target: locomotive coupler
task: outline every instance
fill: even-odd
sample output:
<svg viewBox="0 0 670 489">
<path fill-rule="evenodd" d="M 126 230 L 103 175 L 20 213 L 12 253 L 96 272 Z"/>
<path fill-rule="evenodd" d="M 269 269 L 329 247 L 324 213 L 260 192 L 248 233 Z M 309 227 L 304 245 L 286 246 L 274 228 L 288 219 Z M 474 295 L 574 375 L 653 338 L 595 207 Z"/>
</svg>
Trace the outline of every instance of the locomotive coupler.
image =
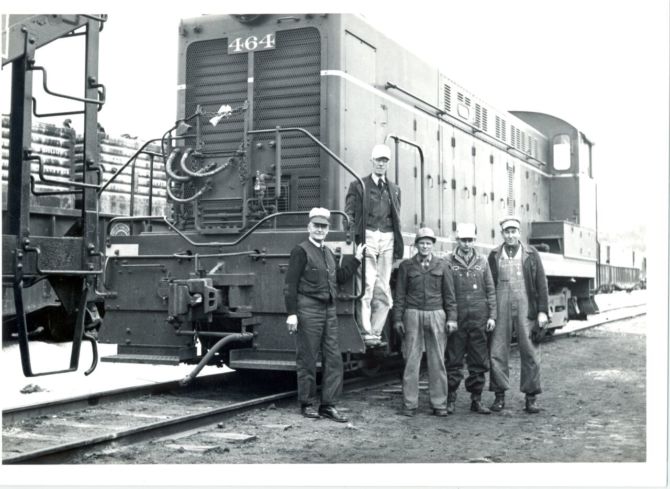
<svg viewBox="0 0 670 489">
<path fill-rule="evenodd" d="M 183 322 L 204 321 L 211 322 L 213 311 L 217 310 L 222 303 L 221 292 L 212 286 L 213 283 L 211 278 L 194 278 L 185 280 L 174 280 L 169 284 L 168 297 L 168 316 L 177 322 Z"/>
</svg>

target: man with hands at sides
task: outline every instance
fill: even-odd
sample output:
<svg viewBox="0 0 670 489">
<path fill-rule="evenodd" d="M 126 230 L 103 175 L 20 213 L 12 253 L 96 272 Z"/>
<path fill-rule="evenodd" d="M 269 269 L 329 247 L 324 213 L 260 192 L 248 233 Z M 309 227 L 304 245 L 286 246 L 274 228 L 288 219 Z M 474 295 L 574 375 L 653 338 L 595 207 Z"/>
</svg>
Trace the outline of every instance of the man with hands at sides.
<svg viewBox="0 0 670 489">
<path fill-rule="evenodd" d="M 414 416 L 418 407 L 420 365 L 425 344 L 428 369 L 430 402 L 434 416 L 447 416 L 446 404 L 447 400 L 448 384 L 444 360 L 449 324 L 452 329 L 456 329 L 456 305 L 452 279 L 446 271 L 444 261 L 431 253 L 437 238 L 431 228 L 422 228 L 417 232 L 415 243 L 418 253 L 413 257 L 402 262 L 398 270 L 393 311 L 394 329 L 402 338 L 402 351 L 405 362 L 403 377 L 403 415 Z"/>
<path fill-rule="evenodd" d="M 349 421 L 335 409 L 335 404 L 342 390 L 343 364 L 338 341 L 338 324 L 336 312 L 337 286 L 352 277 L 361 263 L 366 245 L 356 246 L 355 257 L 343 256 L 341 265 L 337 263 L 334 254 L 324 243 L 330 224 L 330 212 L 323 208 L 314 208 L 309 212 L 308 238 L 292 250 L 285 281 L 285 303 L 288 314 L 286 322 L 289 334 L 296 336 L 296 363 L 298 395 L 302 415 L 308 418 L 326 417 L 338 422 Z M 323 371 L 319 411 L 314 407 L 317 402 L 316 363 L 321 352 Z"/>
<path fill-rule="evenodd" d="M 452 275 L 458 311 L 458 330 L 449 337 L 446 364 L 449 387 L 447 410 L 449 414 L 454 413 L 457 391 L 463 376 L 462 371 L 466 354 L 467 358 L 468 377 L 465 381 L 466 390 L 471 393 L 471 411 L 481 414 L 491 414 L 490 410 L 481 404 L 481 396 L 485 383 L 485 375 L 490 366 L 487 334 L 495 329 L 497 309 L 495 287 L 486 257 L 478 253 L 474 246 L 476 238 L 476 226 L 471 223 L 459 223 L 456 232 L 457 248 L 446 259 L 448 272 Z"/>
</svg>

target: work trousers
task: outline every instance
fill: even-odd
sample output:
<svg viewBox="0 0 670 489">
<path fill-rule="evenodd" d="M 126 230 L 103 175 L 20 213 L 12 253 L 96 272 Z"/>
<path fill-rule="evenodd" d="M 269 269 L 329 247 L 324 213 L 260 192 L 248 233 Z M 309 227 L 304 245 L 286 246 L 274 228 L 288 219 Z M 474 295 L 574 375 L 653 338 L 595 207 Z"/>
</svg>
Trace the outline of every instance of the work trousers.
<svg viewBox="0 0 670 489">
<path fill-rule="evenodd" d="M 391 273 L 393 268 L 393 251 L 394 243 L 393 232 L 386 232 L 366 230 L 366 241 L 367 247 L 365 255 L 365 283 L 364 294 L 360 302 L 360 311 L 359 318 L 362 327 L 366 334 L 381 336 L 389 312 L 393 304 L 390 282 Z M 358 279 L 359 287 L 361 283 L 361 276 L 359 271 Z"/>
<path fill-rule="evenodd" d="M 317 358 L 321 355 L 322 370 L 321 405 L 334 405 L 342 391 L 343 364 L 338 341 L 338 325 L 335 304 L 324 302 L 304 295 L 298 294 L 298 325 L 296 339 L 296 360 L 298 395 L 298 400 L 302 405 L 309 404 L 316 404 L 318 399 L 316 379 L 317 367 Z"/>
<path fill-rule="evenodd" d="M 420 367 L 423 352 L 425 347 L 428 369 L 430 402 L 433 409 L 446 409 L 448 385 L 446 370 L 444 362 L 445 349 L 447 344 L 446 315 L 444 310 L 425 311 L 413 309 L 407 309 L 403 316 L 405 331 L 402 346 L 402 351 L 405 362 L 403 377 L 403 393 L 404 407 L 409 410 L 418 408 Z"/>
<path fill-rule="evenodd" d="M 467 366 L 469 374 L 465 382 L 465 389 L 473 394 L 481 394 L 485 384 L 485 374 L 489 369 L 489 359 L 488 340 L 486 330 L 486 325 L 488 317 L 488 307 L 485 299 L 468 302 L 464 301 L 458 301 L 459 320 L 458 329 L 450 335 L 447 347 L 447 367 L 449 391 L 454 393 L 458 388 L 463 378 L 464 357 L 467 353 Z"/>
<path fill-rule="evenodd" d="M 515 327 L 521 361 L 520 384 L 520 391 L 532 396 L 541 393 L 540 362 L 540 346 L 533 344 L 529 337 L 530 332 L 536 320 L 528 320 L 528 300 L 523 275 L 521 260 L 500 259 L 499 264 L 499 273 L 498 284 L 496 289 L 498 313 L 497 325 L 491 336 L 491 369 L 489 391 L 503 392 L 509 389 L 509 364 L 510 348 L 513 328 Z"/>
</svg>

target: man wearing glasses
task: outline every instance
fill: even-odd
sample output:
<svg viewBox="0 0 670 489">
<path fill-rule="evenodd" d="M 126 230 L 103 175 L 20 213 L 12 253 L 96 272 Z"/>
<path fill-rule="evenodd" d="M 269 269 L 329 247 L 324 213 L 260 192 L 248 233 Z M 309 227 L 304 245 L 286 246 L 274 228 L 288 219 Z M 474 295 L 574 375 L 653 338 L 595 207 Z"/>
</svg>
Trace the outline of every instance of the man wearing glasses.
<svg viewBox="0 0 670 489">
<path fill-rule="evenodd" d="M 463 378 L 464 357 L 467 353 L 467 366 L 469 374 L 465 382 L 466 390 L 471 393 L 471 411 L 481 414 L 491 414 L 490 410 L 481 404 L 481 394 L 485 384 L 485 374 L 490 368 L 487 333 L 494 329 L 497 312 L 496 293 L 491 271 L 486 258 L 478 253 L 474 247 L 476 236 L 476 226 L 470 223 L 460 223 L 457 227 L 457 247 L 447 258 L 447 269 L 453 278 L 457 306 L 458 328 L 448 327 L 454 331 L 449 338 L 446 357 L 448 380 L 447 414 L 454 414 L 458 386 Z"/>
<path fill-rule="evenodd" d="M 338 325 L 336 312 L 337 284 L 350 279 L 360 265 L 366 245 L 356 246 L 355 257 L 348 255 L 342 256 L 342 263 L 338 264 L 332 251 L 325 245 L 330 223 L 330 210 L 323 208 L 314 208 L 309 212 L 308 238 L 296 246 L 291 253 L 285 281 L 285 303 L 288 315 L 286 322 L 289 334 L 296 336 L 296 362 L 298 397 L 302 415 L 308 418 L 326 417 L 338 422 L 346 422 L 347 418 L 338 413 L 335 404 L 342 390 L 343 365 L 338 338 Z M 315 407 L 318 401 L 316 380 L 317 359 L 320 355 L 323 373 L 319 409 Z"/>
</svg>

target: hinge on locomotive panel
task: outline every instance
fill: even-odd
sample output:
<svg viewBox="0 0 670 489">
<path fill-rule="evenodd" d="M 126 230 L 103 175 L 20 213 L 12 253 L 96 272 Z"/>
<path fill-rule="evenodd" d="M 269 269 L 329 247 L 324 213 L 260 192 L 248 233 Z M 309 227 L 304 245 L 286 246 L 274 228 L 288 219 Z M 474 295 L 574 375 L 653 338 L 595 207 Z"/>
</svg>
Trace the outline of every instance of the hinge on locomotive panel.
<svg viewBox="0 0 670 489">
<path fill-rule="evenodd" d="M 452 190 L 455 190 L 456 188 L 456 179 L 454 179 L 452 178 L 451 182 L 451 186 Z"/>
<path fill-rule="evenodd" d="M 490 193 L 490 197 L 492 204 L 495 200 L 495 195 L 493 191 L 491 191 Z"/>
<path fill-rule="evenodd" d="M 472 188 L 472 195 L 475 196 L 477 195 L 477 188 L 478 187 L 474 186 Z"/>
<path fill-rule="evenodd" d="M 457 226 L 456 221 L 452 221 L 452 231 L 456 232 Z"/>
<path fill-rule="evenodd" d="M 495 232 L 494 228 L 491 228 L 491 238 L 494 239 L 495 237 Z"/>
<path fill-rule="evenodd" d="M 490 160 L 490 164 L 493 164 L 494 162 L 494 158 L 493 154 L 491 154 L 489 160 Z"/>
<path fill-rule="evenodd" d="M 414 215 L 414 222 L 416 226 L 418 223 L 418 217 L 416 213 Z"/>
<path fill-rule="evenodd" d="M 438 219 L 437 224 L 438 228 L 441 229 L 441 219 Z"/>
<path fill-rule="evenodd" d="M 414 174 L 414 178 L 417 178 L 418 174 L 416 165 L 413 169 Z"/>
<path fill-rule="evenodd" d="M 476 156 L 476 147 L 473 145 L 471 149 L 471 152 L 472 156 Z"/>
<path fill-rule="evenodd" d="M 413 121 L 413 129 L 416 133 L 417 127 L 417 122 L 415 118 Z"/>
<path fill-rule="evenodd" d="M 453 135 L 451 138 L 451 147 L 454 148 L 456 147 L 456 139 Z"/>
</svg>

